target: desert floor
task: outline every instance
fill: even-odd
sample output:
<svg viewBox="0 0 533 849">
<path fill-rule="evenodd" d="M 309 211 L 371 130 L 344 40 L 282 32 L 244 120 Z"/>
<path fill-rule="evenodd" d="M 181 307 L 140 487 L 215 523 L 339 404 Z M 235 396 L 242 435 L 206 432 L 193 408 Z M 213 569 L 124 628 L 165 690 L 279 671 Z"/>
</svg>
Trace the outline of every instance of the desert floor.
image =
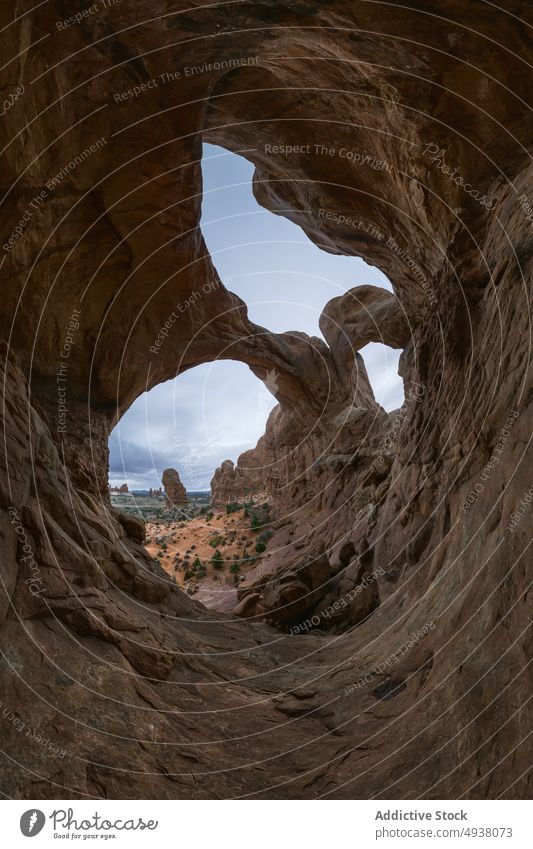
<svg viewBox="0 0 533 849">
<path fill-rule="evenodd" d="M 173 521 L 152 522 L 147 524 L 146 548 L 153 557 L 158 559 L 164 569 L 189 593 L 208 607 L 223 610 L 230 610 L 237 602 L 237 584 L 258 562 L 268 543 L 271 533 L 268 527 L 268 508 L 261 508 L 257 511 L 247 513 L 243 508 L 230 514 L 223 510 L 213 510 L 192 518 Z"/>
</svg>

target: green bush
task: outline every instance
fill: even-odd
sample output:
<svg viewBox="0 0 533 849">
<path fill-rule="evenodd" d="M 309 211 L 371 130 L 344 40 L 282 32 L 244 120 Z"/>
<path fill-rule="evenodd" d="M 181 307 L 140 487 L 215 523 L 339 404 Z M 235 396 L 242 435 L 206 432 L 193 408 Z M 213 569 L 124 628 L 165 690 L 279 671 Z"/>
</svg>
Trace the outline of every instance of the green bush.
<svg viewBox="0 0 533 849">
<path fill-rule="evenodd" d="M 274 533 L 270 530 L 263 532 L 259 535 L 258 540 L 258 542 L 265 543 L 265 545 L 267 544 L 272 537 Z"/>
<path fill-rule="evenodd" d="M 260 504 L 252 513 L 251 526 L 252 530 L 259 530 L 260 528 L 264 528 L 271 523 L 270 512 L 270 504 Z"/>
<path fill-rule="evenodd" d="M 201 570 L 205 568 L 203 563 L 197 555 L 192 565 L 192 569 L 196 571 L 197 570 Z"/>
<path fill-rule="evenodd" d="M 230 569 L 230 573 L 234 574 L 235 575 L 239 574 L 240 570 L 240 564 L 239 562 L 235 562 L 231 564 Z"/>
<path fill-rule="evenodd" d="M 236 501 L 237 502 L 231 502 L 226 505 L 226 512 L 227 514 L 231 514 L 240 510 L 243 509 L 243 505 Z"/>
<path fill-rule="evenodd" d="M 209 545 L 214 548 L 216 548 L 220 545 L 221 545 L 225 544 L 225 540 L 223 536 L 219 534 L 215 534 L 209 541 Z"/>
<path fill-rule="evenodd" d="M 214 553 L 211 559 L 211 562 L 215 569 L 222 569 L 224 564 L 223 559 L 221 552 L 217 549 Z"/>
<path fill-rule="evenodd" d="M 194 577 L 194 573 L 190 570 L 187 570 L 185 573 L 184 578 L 185 580 L 189 580 L 193 578 Z"/>
<path fill-rule="evenodd" d="M 256 545 L 255 546 L 255 550 L 257 553 L 261 553 L 265 551 L 266 549 L 266 545 L 264 542 L 258 541 Z"/>
</svg>

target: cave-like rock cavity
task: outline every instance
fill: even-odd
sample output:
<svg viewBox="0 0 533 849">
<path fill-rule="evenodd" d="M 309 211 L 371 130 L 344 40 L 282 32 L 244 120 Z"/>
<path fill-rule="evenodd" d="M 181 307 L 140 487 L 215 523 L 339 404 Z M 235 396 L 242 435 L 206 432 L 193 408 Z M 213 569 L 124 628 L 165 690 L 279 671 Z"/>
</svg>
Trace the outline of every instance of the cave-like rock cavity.
<svg viewBox="0 0 533 849">
<path fill-rule="evenodd" d="M 526 797 L 527 553 L 531 523 L 530 433 L 531 165 L 527 3 L 469 3 L 265 2 L 200 7 L 174 3 L 118 4 L 65 25 L 74 4 L 54 1 L 0 9 L 7 62 L 3 67 L 1 292 L 2 436 L 0 506 L 2 553 L 0 701 L 17 720 L 6 726 L 0 763 L 2 793 L 27 798 L 123 797 L 389 798 Z M 111 508 L 107 485 L 107 436 L 139 394 L 184 370 L 220 357 L 244 361 L 263 382 L 275 372 L 277 403 L 257 448 L 235 468 L 219 470 L 220 494 L 242 468 L 268 488 L 278 523 L 271 556 L 241 586 L 237 615 L 212 612 L 180 592 L 143 548 L 143 525 Z M 202 139 L 243 154 L 255 165 L 254 192 L 261 205 L 296 222 L 324 250 L 366 258 L 390 278 L 395 294 L 360 286 L 327 304 L 320 322 L 325 341 L 298 332 L 275 334 L 250 322 L 245 304 L 221 284 L 200 233 Z M 359 350 L 372 340 L 400 348 L 406 403 L 389 415 L 376 403 Z"/>
</svg>

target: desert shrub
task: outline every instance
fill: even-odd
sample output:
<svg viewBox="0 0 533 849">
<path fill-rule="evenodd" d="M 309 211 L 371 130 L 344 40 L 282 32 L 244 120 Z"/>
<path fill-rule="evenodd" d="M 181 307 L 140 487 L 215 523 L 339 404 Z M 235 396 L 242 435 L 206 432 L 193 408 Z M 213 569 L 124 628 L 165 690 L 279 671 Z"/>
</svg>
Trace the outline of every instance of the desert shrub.
<svg viewBox="0 0 533 849">
<path fill-rule="evenodd" d="M 220 534 L 215 534 L 209 541 L 209 545 L 214 548 L 216 548 L 220 545 L 221 545 L 225 544 L 225 540 L 223 536 Z"/>
<path fill-rule="evenodd" d="M 266 544 L 263 542 L 258 541 L 256 545 L 255 546 L 255 550 L 257 553 L 261 553 L 265 551 L 266 549 Z"/>
<path fill-rule="evenodd" d="M 253 502 L 251 499 L 250 501 L 246 501 L 243 506 L 244 510 L 244 516 L 249 517 L 251 513 L 253 506 Z"/>
<path fill-rule="evenodd" d="M 193 578 L 194 577 L 194 573 L 190 570 L 187 570 L 185 573 L 184 578 L 185 580 L 189 580 Z"/>
<path fill-rule="evenodd" d="M 258 538 L 258 542 L 265 543 L 265 545 L 267 544 L 272 537 L 274 533 L 270 530 L 261 533 Z"/>
<path fill-rule="evenodd" d="M 240 570 L 240 564 L 237 560 L 237 562 L 232 563 L 230 567 L 230 573 L 235 574 L 233 575 L 238 575 L 238 574 Z"/>
<path fill-rule="evenodd" d="M 251 527 L 253 530 L 257 530 L 261 528 L 264 528 L 271 523 L 270 512 L 270 506 L 267 502 L 258 506 L 252 513 Z"/>
<path fill-rule="evenodd" d="M 211 562 L 215 569 L 219 569 L 223 568 L 224 563 L 223 562 L 223 558 L 221 552 L 217 549 L 214 553 L 211 559 Z"/>
<path fill-rule="evenodd" d="M 238 502 L 231 502 L 227 504 L 226 505 L 226 512 L 228 515 L 243 509 L 243 505 Z"/>
</svg>

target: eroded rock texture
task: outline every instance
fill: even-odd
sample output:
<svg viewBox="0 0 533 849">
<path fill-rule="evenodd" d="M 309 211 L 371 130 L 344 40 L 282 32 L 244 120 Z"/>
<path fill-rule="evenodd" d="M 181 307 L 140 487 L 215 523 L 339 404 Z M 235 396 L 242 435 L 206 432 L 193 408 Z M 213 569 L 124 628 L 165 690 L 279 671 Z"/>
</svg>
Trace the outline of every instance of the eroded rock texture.
<svg viewBox="0 0 533 849">
<path fill-rule="evenodd" d="M 0 15 L 6 46 L 2 134 L 1 309 L 3 443 L 0 493 L 2 549 L 1 648 L 2 793 L 17 797 L 335 797 L 434 798 L 527 796 L 528 553 L 530 513 L 522 508 L 530 480 L 531 389 L 529 363 L 532 238 L 529 4 L 439 3 L 387 5 L 362 2 L 263 2 L 205 7 L 155 0 L 146 8 L 121 3 L 66 26 L 60 23 L 84 4 L 52 0 L 45 4 L 3 4 Z M 141 392 L 181 371 L 220 356 L 244 361 L 262 381 L 275 371 L 277 402 L 259 449 L 278 527 L 266 558 L 242 591 L 238 617 L 209 611 L 183 595 L 144 551 L 142 526 L 110 509 L 107 487 L 107 438 L 114 423 Z M 395 296 L 362 286 L 327 304 L 320 324 L 326 342 L 297 333 L 272 334 L 252 324 L 242 301 L 221 285 L 199 230 L 202 138 L 241 152 L 255 164 L 255 195 L 265 207 L 296 222 L 325 250 L 363 257 L 389 274 Z M 389 416 L 376 404 L 358 349 L 379 338 L 402 348 L 405 407 Z M 57 754 L 38 741 L 36 734 L 61 748 Z"/>
</svg>

